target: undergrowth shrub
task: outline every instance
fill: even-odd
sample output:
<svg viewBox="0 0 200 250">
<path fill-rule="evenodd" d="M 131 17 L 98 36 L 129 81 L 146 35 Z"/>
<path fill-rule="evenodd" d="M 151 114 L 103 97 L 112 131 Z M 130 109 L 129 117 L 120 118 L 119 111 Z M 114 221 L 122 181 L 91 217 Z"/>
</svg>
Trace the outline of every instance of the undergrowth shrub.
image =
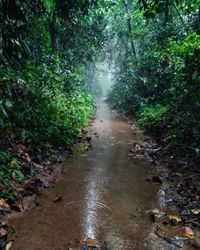
<svg viewBox="0 0 200 250">
<path fill-rule="evenodd" d="M 190 31 L 177 40 L 172 36 L 166 36 L 164 44 L 154 40 L 146 40 L 146 44 L 145 51 L 139 55 L 137 62 L 134 67 L 135 71 L 133 76 L 131 74 L 133 66 L 123 61 L 120 70 L 120 76 L 117 76 L 116 82 L 110 94 L 110 100 L 113 105 L 123 111 L 135 117 L 138 124 L 144 127 L 151 132 L 155 132 L 157 136 L 171 155 L 196 160 L 200 157 L 200 122 L 200 114 L 199 110 L 200 106 L 200 73 L 199 69 L 200 61 L 200 36 L 194 31 Z"/>
<path fill-rule="evenodd" d="M 165 125 L 165 120 L 167 113 L 167 107 L 163 106 L 159 104 L 157 104 L 153 106 L 145 106 L 140 109 L 137 114 L 137 120 L 138 124 L 148 129 L 152 129 L 151 130 L 158 128 L 158 127 L 161 128 Z"/>
<path fill-rule="evenodd" d="M 85 81 L 85 68 L 81 65 L 77 65 L 73 70 L 69 70 L 68 64 L 64 64 L 56 58 L 53 58 L 51 64 L 44 63 L 35 67 L 30 65 L 25 69 L 17 74 L 10 69 L 1 81 L 5 88 L 1 90 L 1 96 L 2 100 L 0 104 L 1 109 L 0 114 L 0 125 L 5 137 L 12 134 L 12 138 L 16 141 L 24 143 L 32 154 L 37 155 L 38 149 L 45 151 L 52 147 L 62 145 L 71 145 L 74 141 L 75 137 L 88 122 L 89 118 L 94 110 L 93 99 Z"/>
<path fill-rule="evenodd" d="M 19 153 L 17 150 L 18 146 L 23 147 L 33 161 L 39 162 L 52 153 L 56 149 L 61 146 L 67 147 L 71 145 L 75 142 L 76 137 L 87 124 L 95 109 L 94 102 L 85 78 L 85 67 L 81 64 L 71 67 L 56 56 L 52 57 L 49 57 L 36 65 L 31 61 L 24 70 L 17 71 L 9 68 L 0 70 L 0 82 L 1 86 L 0 91 L 0 129 L 1 133 L 0 142 L 0 197 L 5 198 L 11 202 L 13 202 L 15 198 L 14 192 L 15 186 L 24 182 L 25 178 L 31 177 L 34 173 L 34 168 L 31 164 L 27 169 L 28 162 L 23 163 Z"/>
<path fill-rule="evenodd" d="M 10 181 L 11 179 L 16 181 L 19 184 L 23 183 L 25 179 L 25 174 L 23 173 L 23 169 L 20 165 L 17 159 L 13 157 L 13 155 L 7 151 L 2 151 L 1 149 L 0 154 L 0 165 L 1 163 L 0 172 L 0 184 L 4 184 L 2 185 L 0 185 L 0 195 L 2 198 L 6 198 L 9 202 L 13 202 L 15 199 L 15 197 L 13 193 L 13 189 L 12 185 Z"/>
</svg>

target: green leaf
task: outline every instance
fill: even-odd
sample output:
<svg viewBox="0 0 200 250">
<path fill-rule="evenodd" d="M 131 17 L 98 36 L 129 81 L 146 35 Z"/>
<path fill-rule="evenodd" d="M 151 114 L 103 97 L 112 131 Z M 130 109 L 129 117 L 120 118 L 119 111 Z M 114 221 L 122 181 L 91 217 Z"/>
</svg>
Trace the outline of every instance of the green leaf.
<svg viewBox="0 0 200 250">
<path fill-rule="evenodd" d="M 21 183 L 25 180 L 25 176 L 24 175 L 20 169 L 15 169 L 14 172 L 16 175 L 16 180 L 20 183 Z"/>
</svg>

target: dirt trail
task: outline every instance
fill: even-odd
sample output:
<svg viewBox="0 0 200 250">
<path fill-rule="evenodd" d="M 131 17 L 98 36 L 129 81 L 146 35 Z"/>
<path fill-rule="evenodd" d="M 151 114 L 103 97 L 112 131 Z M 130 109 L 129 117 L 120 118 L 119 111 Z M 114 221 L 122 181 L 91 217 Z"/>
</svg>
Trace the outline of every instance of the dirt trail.
<svg viewBox="0 0 200 250">
<path fill-rule="evenodd" d="M 124 250 L 135 249 L 139 250 L 152 249 L 175 249 L 173 248 L 162 248 L 153 246 L 153 242 L 149 240 L 152 224 L 142 213 L 142 209 L 152 209 L 158 206 L 157 196 L 159 185 L 145 180 L 146 176 L 154 171 L 153 166 L 144 159 L 136 159 L 129 152 L 131 145 L 142 140 L 142 133 L 139 131 L 133 131 L 126 121 L 116 113 L 110 110 L 105 102 L 98 102 L 97 118 L 91 128 L 90 133 L 92 137 L 92 150 L 73 158 L 68 159 L 63 163 L 64 173 L 58 177 L 58 182 L 37 199 L 37 205 L 35 209 L 12 217 L 9 223 L 16 229 L 16 239 L 14 245 L 14 250 L 55 250 L 74 249 L 73 246 L 81 240 L 88 238 L 94 239 L 98 242 L 108 242 L 114 250 Z"/>
</svg>

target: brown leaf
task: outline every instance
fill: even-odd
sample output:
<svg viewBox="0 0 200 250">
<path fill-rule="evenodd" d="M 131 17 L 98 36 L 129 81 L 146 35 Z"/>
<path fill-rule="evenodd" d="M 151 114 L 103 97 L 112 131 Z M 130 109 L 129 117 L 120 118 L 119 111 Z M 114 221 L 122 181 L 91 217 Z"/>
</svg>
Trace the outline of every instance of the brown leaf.
<svg viewBox="0 0 200 250">
<path fill-rule="evenodd" d="M 194 235 L 192 229 L 188 227 L 186 227 L 183 229 L 182 236 L 183 236 L 187 238 L 192 239 L 194 238 Z"/>
<path fill-rule="evenodd" d="M 154 209 L 148 212 L 150 216 L 150 218 L 152 221 L 153 222 L 157 222 L 155 221 L 159 220 L 165 216 L 165 212 L 161 211 L 158 209 Z"/>
<path fill-rule="evenodd" d="M 53 200 L 53 202 L 58 202 L 62 200 L 62 196 L 57 196 L 59 197 L 55 197 Z"/>
<path fill-rule="evenodd" d="M 13 162 L 12 160 L 10 164 L 12 168 L 14 168 L 16 164 L 17 163 L 13 160 Z"/>
<path fill-rule="evenodd" d="M 41 165 L 34 162 L 32 162 L 33 166 L 39 169 L 44 169 L 45 167 Z"/>
<path fill-rule="evenodd" d="M 82 131 L 83 134 L 87 134 L 88 132 L 88 130 L 84 129 Z"/>
<path fill-rule="evenodd" d="M 96 248 L 97 246 L 97 241 L 89 238 L 90 239 L 86 239 L 82 241 L 81 240 L 81 245 L 83 245 L 83 247 L 86 243 L 87 247 L 92 248 Z"/>
<path fill-rule="evenodd" d="M 12 179 L 15 180 L 16 180 L 16 173 L 14 172 L 12 172 Z"/>
<path fill-rule="evenodd" d="M 25 153 L 25 157 L 27 161 L 27 162 L 31 163 L 32 161 L 28 153 Z"/>
<path fill-rule="evenodd" d="M 17 146 L 19 150 L 23 152 L 24 150 L 24 152 L 27 151 L 27 147 L 26 146 L 22 144 L 18 144 Z"/>
</svg>

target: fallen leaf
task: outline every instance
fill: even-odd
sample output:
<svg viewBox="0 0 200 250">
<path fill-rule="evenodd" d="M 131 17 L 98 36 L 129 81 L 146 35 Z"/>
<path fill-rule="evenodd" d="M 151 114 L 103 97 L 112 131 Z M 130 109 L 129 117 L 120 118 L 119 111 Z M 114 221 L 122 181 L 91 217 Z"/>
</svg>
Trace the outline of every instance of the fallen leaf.
<svg viewBox="0 0 200 250">
<path fill-rule="evenodd" d="M 190 239 L 193 239 L 194 237 L 193 231 L 190 229 L 192 228 L 186 227 L 183 229 L 182 236 L 183 236 Z"/>
<path fill-rule="evenodd" d="M 10 164 L 12 168 L 14 168 L 16 164 L 17 163 L 13 160 L 13 162 L 12 160 Z"/>
<path fill-rule="evenodd" d="M 159 214 L 160 210 L 158 209 L 153 209 L 151 212 L 155 214 Z"/>
<path fill-rule="evenodd" d="M 198 208 L 194 208 L 196 209 L 192 209 L 191 212 L 195 215 L 196 215 L 200 214 L 200 209 Z"/>
<path fill-rule="evenodd" d="M 44 169 L 45 167 L 41 165 L 34 162 L 32 162 L 33 166 L 39 169 Z"/>
<path fill-rule="evenodd" d="M 22 144 L 18 144 L 17 146 L 19 150 L 23 151 L 27 151 L 27 147 L 26 146 Z"/>
<path fill-rule="evenodd" d="M 0 208 L 5 209 L 5 208 L 9 209 L 10 207 L 7 202 L 3 199 L 0 199 Z"/>
<path fill-rule="evenodd" d="M 181 217 L 178 215 L 169 215 L 168 217 L 170 221 L 172 221 L 178 223 L 182 221 Z"/>
<path fill-rule="evenodd" d="M 84 129 L 82 131 L 83 134 L 87 134 L 88 132 L 88 130 Z"/>
<path fill-rule="evenodd" d="M 0 228 L 0 237 L 4 237 L 3 236 L 7 235 L 8 232 L 7 231 L 5 228 Z"/>
<path fill-rule="evenodd" d="M 13 242 L 9 242 L 6 246 L 5 250 L 11 250 L 13 246 Z"/>
<path fill-rule="evenodd" d="M 53 200 L 53 202 L 58 202 L 62 200 L 62 196 L 57 196 L 59 197 L 55 197 Z"/>
<path fill-rule="evenodd" d="M 97 246 L 97 241 L 89 238 L 90 239 L 83 239 L 85 240 L 81 241 L 81 245 L 85 246 L 85 245 L 90 248 L 96 248 Z"/>
<path fill-rule="evenodd" d="M 182 173 L 176 172 L 175 171 L 175 175 L 179 177 L 182 177 Z"/>
<path fill-rule="evenodd" d="M 158 209 L 154 209 L 149 212 L 148 212 L 150 215 L 150 219 L 153 221 L 151 222 L 155 222 L 165 216 L 165 212 L 161 211 Z"/>
<path fill-rule="evenodd" d="M 24 158 L 26 161 L 27 159 L 27 162 L 31 163 L 32 161 L 28 153 L 25 153 Z"/>
<path fill-rule="evenodd" d="M 14 172 L 12 172 L 12 176 L 11 174 L 13 180 L 16 180 L 16 173 Z"/>
</svg>

